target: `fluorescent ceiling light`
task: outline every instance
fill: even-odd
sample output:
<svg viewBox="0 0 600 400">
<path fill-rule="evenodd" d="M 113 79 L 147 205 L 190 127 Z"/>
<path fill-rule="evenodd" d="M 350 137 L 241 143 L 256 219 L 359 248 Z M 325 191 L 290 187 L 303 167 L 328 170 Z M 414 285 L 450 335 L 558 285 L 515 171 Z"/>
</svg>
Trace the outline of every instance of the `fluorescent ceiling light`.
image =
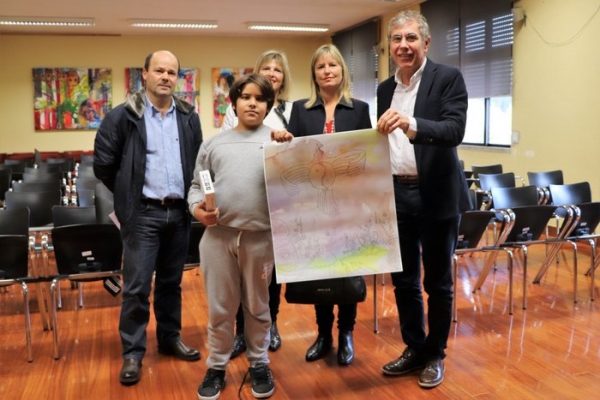
<svg viewBox="0 0 600 400">
<path fill-rule="evenodd" d="M 171 21 L 156 20 L 134 19 L 130 19 L 129 22 L 132 27 L 147 28 L 155 28 L 188 29 L 214 29 L 218 27 L 217 21 L 177 21 L 169 20 Z"/>
<path fill-rule="evenodd" d="M 16 17 L 0 16 L 0 25 L 5 26 L 13 26 L 56 27 L 90 27 L 95 25 L 95 20 L 92 18 L 64 18 L 58 17 L 54 18 L 38 17 Z"/>
<path fill-rule="evenodd" d="M 251 22 L 247 24 L 247 28 L 251 30 L 281 31 L 300 32 L 327 32 L 330 28 L 326 25 L 299 24 L 277 23 L 269 23 L 255 22 Z"/>
</svg>

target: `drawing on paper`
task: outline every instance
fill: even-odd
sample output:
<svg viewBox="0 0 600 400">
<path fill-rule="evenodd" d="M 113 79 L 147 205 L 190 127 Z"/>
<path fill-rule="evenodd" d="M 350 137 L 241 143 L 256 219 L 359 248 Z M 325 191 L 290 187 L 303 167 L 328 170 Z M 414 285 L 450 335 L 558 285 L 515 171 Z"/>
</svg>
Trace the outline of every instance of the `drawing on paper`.
<svg viewBox="0 0 600 400">
<path fill-rule="evenodd" d="M 291 282 L 400 271 L 401 265 L 395 208 L 393 186 L 391 179 L 388 138 L 373 130 L 356 131 L 296 138 L 290 143 L 269 143 L 265 145 L 265 174 L 272 228 L 278 282 Z"/>
</svg>

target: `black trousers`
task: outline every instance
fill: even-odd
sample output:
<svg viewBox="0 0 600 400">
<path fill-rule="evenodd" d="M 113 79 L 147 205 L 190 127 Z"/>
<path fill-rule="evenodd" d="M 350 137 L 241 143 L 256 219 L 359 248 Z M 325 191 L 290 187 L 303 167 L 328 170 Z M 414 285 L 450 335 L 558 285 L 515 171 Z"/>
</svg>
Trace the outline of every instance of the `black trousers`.
<svg viewBox="0 0 600 400">
<path fill-rule="evenodd" d="M 405 344 L 428 358 L 444 357 L 451 326 L 453 293 L 452 266 L 452 259 L 456 244 L 458 232 L 459 216 L 444 220 L 436 220 L 426 215 L 421 199 L 418 185 L 407 185 L 395 182 L 395 197 L 403 272 L 391 273 L 395 291 L 395 297 L 400 319 L 401 334 Z M 428 295 L 426 317 L 424 307 L 423 288 Z M 428 333 L 426 333 L 425 324 L 427 319 Z M 423 277 L 421 271 L 421 259 L 423 264 Z"/>
</svg>

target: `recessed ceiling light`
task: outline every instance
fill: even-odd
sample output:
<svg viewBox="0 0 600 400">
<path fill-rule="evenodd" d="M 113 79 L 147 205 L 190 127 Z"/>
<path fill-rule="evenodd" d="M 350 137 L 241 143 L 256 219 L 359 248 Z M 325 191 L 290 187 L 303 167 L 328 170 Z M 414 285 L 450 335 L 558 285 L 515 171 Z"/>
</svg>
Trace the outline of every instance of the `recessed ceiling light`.
<svg viewBox="0 0 600 400">
<path fill-rule="evenodd" d="M 214 29 L 218 27 L 217 21 L 192 21 L 154 20 L 134 19 L 130 19 L 129 22 L 132 27 L 146 28 L 189 29 Z"/>
<path fill-rule="evenodd" d="M 16 17 L 0 16 L 0 25 L 5 26 L 13 26 L 20 27 L 18 26 L 41 27 L 89 27 L 95 25 L 95 20 L 92 18 L 62 18 L 58 17 L 54 18 L 30 17 Z"/>
<path fill-rule="evenodd" d="M 330 28 L 326 25 L 300 24 L 276 23 L 251 22 L 247 24 L 247 28 L 251 30 L 281 31 L 298 32 L 327 32 Z"/>
</svg>

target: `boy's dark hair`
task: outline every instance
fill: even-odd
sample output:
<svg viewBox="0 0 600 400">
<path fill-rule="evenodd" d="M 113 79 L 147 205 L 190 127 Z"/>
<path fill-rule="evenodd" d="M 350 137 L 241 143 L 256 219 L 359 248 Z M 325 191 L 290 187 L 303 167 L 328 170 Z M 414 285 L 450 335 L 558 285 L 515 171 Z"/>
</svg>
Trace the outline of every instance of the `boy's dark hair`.
<svg viewBox="0 0 600 400">
<path fill-rule="evenodd" d="M 248 83 L 253 83 L 258 86 L 262 95 L 267 102 L 267 114 L 269 113 L 274 104 L 274 91 L 270 81 L 266 78 L 256 73 L 252 73 L 243 76 L 234 82 L 229 92 L 229 96 L 235 113 L 237 117 L 237 112 L 235 105 L 243 90 Z"/>
</svg>

